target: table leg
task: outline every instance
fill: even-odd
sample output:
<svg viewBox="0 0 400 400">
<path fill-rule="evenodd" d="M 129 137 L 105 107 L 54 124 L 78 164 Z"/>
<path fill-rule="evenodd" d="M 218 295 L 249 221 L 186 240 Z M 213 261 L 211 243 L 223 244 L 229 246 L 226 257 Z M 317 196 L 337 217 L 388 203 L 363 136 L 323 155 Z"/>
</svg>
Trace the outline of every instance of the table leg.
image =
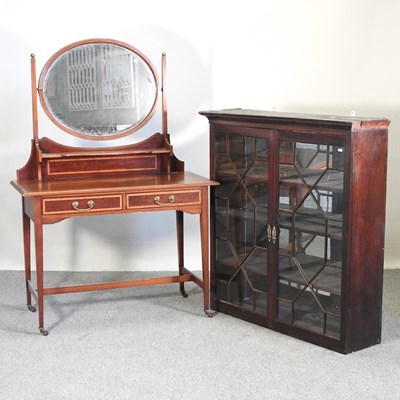
<svg viewBox="0 0 400 400">
<path fill-rule="evenodd" d="M 28 215 L 24 212 L 24 205 L 23 208 L 23 234 L 24 254 L 25 276 L 27 306 L 30 311 L 35 312 L 36 308 L 32 304 L 32 297 L 31 292 L 29 288 L 28 282 L 31 281 L 31 246 L 30 248 L 31 232 L 30 219 Z"/>
<path fill-rule="evenodd" d="M 183 269 L 184 265 L 184 221 L 183 212 L 181 211 L 176 211 L 176 219 L 177 235 L 178 257 L 178 261 L 179 275 L 185 274 L 184 273 Z M 180 291 L 183 297 L 188 297 L 187 293 L 185 291 L 184 284 L 182 281 L 180 284 Z"/>
<path fill-rule="evenodd" d="M 43 280 L 43 225 L 37 221 L 34 225 L 35 227 L 35 241 L 36 263 L 37 289 L 39 322 L 39 329 L 43 336 L 48 336 L 48 331 L 44 329 L 44 302 L 43 287 L 44 289 Z"/>
<path fill-rule="evenodd" d="M 208 201 L 204 200 L 204 196 L 207 200 L 208 192 L 206 191 L 203 195 L 202 210 L 200 216 L 200 226 L 201 246 L 202 268 L 203 286 L 204 306 L 204 310 L 207 316 L 211 318 L 214 314 L 210 308 L 210 295 L 209 288 L 210 290 L 209 273 L 209 237 L 208 214 Z"/>
</svg>

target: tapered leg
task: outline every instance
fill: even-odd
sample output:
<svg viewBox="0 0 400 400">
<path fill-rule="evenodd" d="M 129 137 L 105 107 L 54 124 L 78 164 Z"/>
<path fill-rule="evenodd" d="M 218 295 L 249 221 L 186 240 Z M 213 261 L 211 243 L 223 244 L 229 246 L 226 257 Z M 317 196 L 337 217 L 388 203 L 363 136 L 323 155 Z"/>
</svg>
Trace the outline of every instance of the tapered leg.
<svg viewBox="0 0 400 400">
<path fill-rule="evenodd" d="M 26 214 L 24 210 L 24 204 L 22 208 L 23 210 L 23 234 L 24 254 L 25 276 L 27 306 L 30 311 L 35 312 L 36 308 L 32 304 L 32 296 L 29 287 L 28 282 L 31 281 L 31 256 L 30 239 L 31 229 L 30 222 L 30 218 Z"/>
<path fill-rule="evenodd" d="M 48 336 L 48 331 L 44 329 L 44 302 L 43 287 L 44 289 L 43 280 L 43 227 L 41 223 L 37 222 L 33 225 L 35 226 L 35 241 L 36 263 L 37 287 L 38 307 L 39 329 L 43 336 Z"/>
<path fill-rule="evenodd" d="M 176 219 L 177 235 L 178 257 L 178 263 L 179 273 L 181 276 L 184 272 L 183 270 L 184 262 L 184 240 L 183 225 L 184 227 L 183 212 L 181 211 L 176 211 Z M 183 297 L 188 297 L 187 293 L 185 291 L 183 282 L 181 282 L 180 285 L 180 291 Z"/>
<path fill-rule="evenodd" d="M 209 252 L 208 211 L 208 192 L 204 190 L 203 194 L 202 211 L 200 215 L 200 224 L 201 246 L 202 268 L 203 285 L 204 307 L 205 312 L 208 317 L 212 317 L 214 314 L 210 309 L 210 298 L 209 267 Z"/>
</svg>

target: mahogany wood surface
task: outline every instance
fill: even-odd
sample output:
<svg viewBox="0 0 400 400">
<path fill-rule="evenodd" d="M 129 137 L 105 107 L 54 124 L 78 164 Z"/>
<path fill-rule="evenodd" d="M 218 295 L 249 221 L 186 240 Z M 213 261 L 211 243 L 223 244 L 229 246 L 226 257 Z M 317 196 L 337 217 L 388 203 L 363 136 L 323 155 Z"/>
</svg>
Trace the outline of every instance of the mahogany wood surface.
<svg viewBox="0 0 400 400">
<path fill-rule="evenodd" d="M 161 85 L 153 64 L 144 54 L 129 44 L 111 39 L 87 39 L 67 45 L 54 54 L 44 66 L 37 84 L 35 55 L 31 54 L 31 84 L 33 127 L 30 156 L 25 165 L 17 171 L 17 178 L 10 183 L 22 196 L 23 240 L 27 306 L 31 312 L 38 310 L 39 330 L 44 335 L 49 334 L 44 325 L 44 296 L 57 294 L 163 284 L 178 283 L 182 296 L 187 297 L 184 287 L 184 282 L 192 281 L 204 290 L 204 310 L 207 316 L 212 316 L 209 305 L 209 269 L 208 188 L 219 183 L 184 170 L 184 162 L 175 157 L 168 132 L 166 86 L 166 54 L 161 55 Z M 44 286 L 43 232 L 44 225 L 57 223 L 67 218 L 157 211 L 175 211 L 176 219 L 178 258 L 178 276 L 163 276 L 151 279 L 77 285 L 68 287 L 48 288 Z M 156 90 L 150 111 L 137 123 L 115 135 L 87 135 L 64 124 L 49 106 L 44 92 L 48 76 L 58 59 L 71 50 L 81 46 L 94 44 L 113 45 L 127 49 L 145 63 L 153 76 Z M 90 140 L 107 140 L 125 136 L 136 131 L 149 121 L 155 113 L 161 89 L 162 95 L 162 130 L 137 143 L 121 146 L 74 147 L 58 143 L 46 137 L 39 137 L 38 111 L 37 95 L 46 114 L 55 125 L 72 135 Z M 186 268 L 184 261 L 184 213 L 199 214 L 202 277 L 198 277 Z M 36 274 L 36 285 L 32 282 L 31 265 L 31 225 L 33 225 Z M 115 116 L 111 124 L 116 127 L 121 123 Z M 32 305 L 32 297 L 37 302 L 37 307 Z"/>
<path fill-rule="evenodd" d="M 44 296 L 57 294 L 175 283 L 179 283 L 181 293 L 185 298 L 184 282 L 192 281 L 202 288 L 204 293 L 204 310 L 208 316 L 212 316 L 209 305 L 208 206 L 208 188 L 218 183 L 193 173 L 184 171 L 182 162 L 176 159 L 172 152 L 172 148 L 161 134 L 156 134 L 141 145 L 124 146 L 119 148 L 97 149 L 83 149 L 64 146 L 45 138 L 33 142 L 31 155 L 26 165 L 17 172 L 17 180 L 12 180 L 11 185 L 22 195 L 25 268 L 28 308 L 32 311 L 37 310 L 32 305 L 32 296 L 37 304 L 40 333 L 44 335 L 49 334 L 44 325 Z M 44 287 L 43 226 L 74 217 L 159 211 L 176 211 L 177 219 L 178 275 L 148 279 L 78 285 L 68 287 L 48 288 Z M 200 215 L 200 228 L 202 276 L 198 277 L 184 266 L 183 249 L 183 216 L 185 212 Z M 150 154 L 154 159 L 155 168 L 149 173 L 142 173 L 143 169 L 127 170 L 126 166 L 135 163 L 143 167 L 143 157 Z M 34 234 L 36 274 L 36 288 L 31 279 L 31 220 L 34 226 Z M 61 178 L 54 178 L 54 174 L 49 173 L 48 160 L 69 160 L 58 165 Z M 91 171 L 82 177 L 82 171 Z M 93 164 L 101 166 L 96 169 L 92 168 Z M 122 165 L 117 163 L 123 158 Z"/>
<path fill-rule="evenodd" d="M 189 186 L 200 187 L 206 187 L 217 184 L 215 182 L 190 172 L 174 172 L 174 173 L 158 175 L 135 175 L 124 177 L 115 176 L 112 178 L 82 179 L 71 178 L 70 179 L 41 181 L 37 180 L 23 181 L 14 180 L 10 183 L 25 197 L 36 196 L 63 195 L 67 195 L 83 193 L 106 193 L 118 191 L 127 192 L 141 192 L 149 190 L 154 191 L 162 188 L 175 189 L 185 189 Z"/>
</svg>

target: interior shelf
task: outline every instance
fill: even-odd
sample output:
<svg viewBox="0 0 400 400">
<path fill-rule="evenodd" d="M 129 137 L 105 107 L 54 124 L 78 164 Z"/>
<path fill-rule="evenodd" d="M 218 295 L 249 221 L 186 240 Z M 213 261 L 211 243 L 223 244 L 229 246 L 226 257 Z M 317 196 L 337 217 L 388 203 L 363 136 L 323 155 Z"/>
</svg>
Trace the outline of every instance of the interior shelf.
<svg viewBox="0 0 400 400">
<path fill-rule="evenodd" d="M 287 187 L 296 187 L 300 185 L 305 186 L 311 189 L 315 189 L 315 183 L 318 190 L 331 191 L 337 193 L 343 192 L 343 176 L 341 171 L 331 169 L 323 170 L 308 168 L 301 168 L 301 177 L 299 172 L 291 165 L 284 165 L 280 164 L 280 185 Z M 324 173 L 328 178 L 321 177 Z M 300 178 L 304 179 L 304 181 Z"/>
<path fill-rule="evenodd" d="M 291 258 L 294 258 L 304 273 L 313 288 L 319 292 L 340 296 L 341 292 L 341 278 L 342 266 L 340 261 L 329 261 L 325 263 L 323 259 L 318 257 L 308 255 L 300 253 L 292 257 L 286 256 L 280 256 L 279 271 L 279 279 L 280 283 L 297 288 L 302 289 L 307 285 L 298 268 Z"/>
<path fill-rule="evenodd" d="M 230 178 L 233 180 L 237 180 L 241 179 L 245 175 L 246 180 L 253 180 L 257 182 L 264 182 L 268 180 L 268 175 L 267 170 L 263 168 L 252 170 L 251 169 L 251 173 L 246 173 L 246 168 L 241 168 L 235 169 L 231 168 L 218 172 L 218 177 L 223 178 Z"/>
<path fill-rule="evenodd" d="M 284 205 L 281 205 L 279 216 L 279 221 L 280 227 L 298 232 L 299 232 L 324 236 L 337 240 L 342 240 L 343 224 L 342 222 L 343 218 L 343 214 L 327 213 L 326 212 L 324 217 L 321 213 L 317 214 L 317 210 L 304 207 L 295 212 L 284 209 Z"/>
</svg>

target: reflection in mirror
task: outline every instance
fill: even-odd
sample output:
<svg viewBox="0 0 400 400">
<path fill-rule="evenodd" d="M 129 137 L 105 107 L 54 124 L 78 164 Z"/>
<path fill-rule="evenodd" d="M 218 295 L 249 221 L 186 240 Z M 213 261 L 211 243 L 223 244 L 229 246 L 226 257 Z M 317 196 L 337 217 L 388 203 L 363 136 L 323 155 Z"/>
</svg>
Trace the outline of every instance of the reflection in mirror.
<svg viewBox="0 0 400 400">
<path fill-rule="evenodd" d="M 116 44 L 104 43 L 90 43 L 76 46 L 63 53 L 51 63 L 46 73 L 46 66 L 43 71 L 44 75 L 43 88 L 39 87 L 39 92 L 44 109 L 58 126 L 70 133 L 90 139 L 110 139 L 123 136 L 136 130 L 146 122 L 151 117 L 157 98 L 157 81 L 154 71 L 147 61 L 138 54 L 129 49 Z"/>
</svg>

